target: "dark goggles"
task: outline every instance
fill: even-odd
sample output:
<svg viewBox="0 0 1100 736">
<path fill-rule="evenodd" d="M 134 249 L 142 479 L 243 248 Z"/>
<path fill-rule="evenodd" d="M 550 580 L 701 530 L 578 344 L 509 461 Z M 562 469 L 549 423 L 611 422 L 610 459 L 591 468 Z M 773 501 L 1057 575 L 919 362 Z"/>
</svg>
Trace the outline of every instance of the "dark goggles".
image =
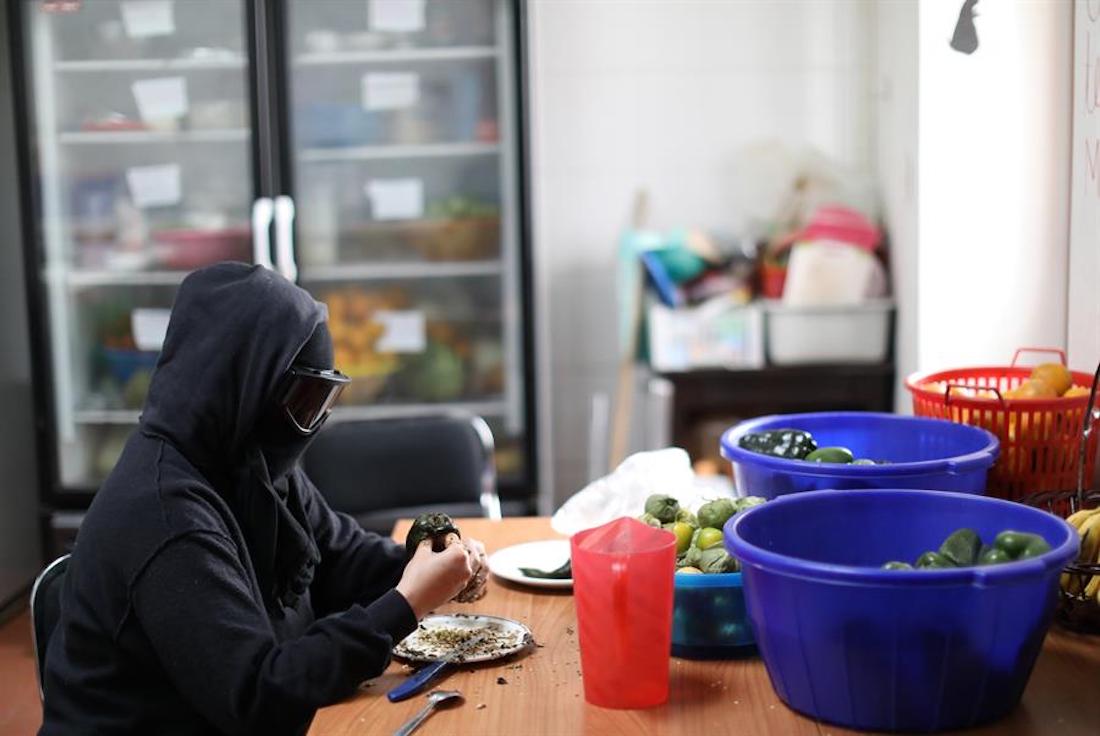
<svg viewBox="0 0 1100 736">
<path fill-rule="evenodd" d="M 349 377 L 335 370 L 322 370 L 298 366 L 292 366 L 289 370 L 280 399 L 280 403 L 297 431 L 304 435 L 312 434 L 322 425 L 344 389 L 352 381 Z"/>
</svg>

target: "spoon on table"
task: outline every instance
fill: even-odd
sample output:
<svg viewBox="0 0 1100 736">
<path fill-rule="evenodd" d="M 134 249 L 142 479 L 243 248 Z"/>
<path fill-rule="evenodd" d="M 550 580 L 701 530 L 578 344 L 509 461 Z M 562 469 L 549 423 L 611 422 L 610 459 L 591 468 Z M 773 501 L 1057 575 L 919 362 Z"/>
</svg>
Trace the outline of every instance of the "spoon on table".
<svg viewBox="0 0 1100 736">
<path fill-rule="evenodd" d="M 462 693 L 455 690 L 436 690 L 427 695 L 428 703 L 425 707 L 396 731 L 394 736 L 408 736 L 428 718 L 436 707 L 446 702 L 463 699 Z"/>
</svg>

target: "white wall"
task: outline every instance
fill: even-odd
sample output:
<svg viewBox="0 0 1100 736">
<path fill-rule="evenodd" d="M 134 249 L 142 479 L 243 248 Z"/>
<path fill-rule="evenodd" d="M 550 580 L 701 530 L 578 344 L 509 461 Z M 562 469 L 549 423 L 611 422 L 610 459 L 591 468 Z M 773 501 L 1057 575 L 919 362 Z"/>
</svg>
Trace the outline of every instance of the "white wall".
<svg viewBox="0 0 1100 736">
<path fill-rule="evenodd" d="M 874 49 L 876 167 L 885 227 L 890 239 L 891 273 L 897 312 L 895 331 L 895 362 L 897 371 L 895 406 L 898 411 L 911 413 L 912 402 L 904 386 L 905 377 L 918 369 L 917 338 L 918 312 L 918 168 L 918 12 L 917 0 L 895 0 L 876 4 L 873 27 Z"/>
<path fill-rule="evenodd" d="M 919 5 L 919 250 L 917 347 L 921 368 L 1006 363 L 1016 346 L 1065 346 L 1067 273 L 1073 4 L 1059 0 L 1019 0 L 1012 2 L 981 2 L 977 9 L 978 50 L 970 57 L 951 50 L 948 45 L 961 3 L 925 1 Z"/>
<path fill-rule="evenodd" d="M 1097 166 L 1097 147 L 1100 143 L 1100 109 L 1094 96 L 1097 63 L 1100 58 L 1100 2 L 1076 3 L 1074 26 L 1073 142 L 1072 146 L 1071 243 L 1069 258 L 1069 312 L 1067 316 L 1067 347 L 1072 365 L 1081 370 L 1092 371 L 1100 359 L 1100 233 L 1100 171 Z"/>
<path fill-rule="evenodd" d="M 614 257 L 618 237 L 627 223 L 632 197 L 639 186 L 649 189 L 654 226 L 694 225 L 727 231 L 736 221 L 736 202 L 731 195 L 733 158 L 740 147 L 762 139 L 780 139 L 795 145 L 810 144 L 856 169 L 869 170 L 876 154 L 872 128 L 870 27 L 873 4 L 858 0 L 530 0 L 536 293 L 543 331 L 547 392 L 543 397 L 544 435 L 551 444 L 548 460 L 555 475 L 553 494 L 558 502 L 586 482 L 588 413 L 591 394 L 613 390 L 616 355 Z"/>
</svg>

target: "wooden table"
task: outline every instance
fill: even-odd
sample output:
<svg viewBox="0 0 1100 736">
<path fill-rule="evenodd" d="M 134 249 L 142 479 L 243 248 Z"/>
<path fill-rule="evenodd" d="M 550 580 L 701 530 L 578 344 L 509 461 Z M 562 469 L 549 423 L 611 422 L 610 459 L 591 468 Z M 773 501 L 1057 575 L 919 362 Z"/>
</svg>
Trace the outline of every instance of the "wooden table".
<svg viewBox="0 0 1100 736">
<path fill-rule="evenodd" d="M 637 711 L 608 710 L 589 705 L 584 701 L 573 599 L 568 592 L 541 591 L 493 579 L 486 597 L 471 606 L 449 605 L 442 610 L 487 613 L 513 618 L 529 625 L 541 647 L 514 661 L 462 667 L 437 683 L 437 687 L 462 691 L 466 703 L 435 713 L 417 733 L 522 736 L 538 734 L 600 734 L 629 736 L 660 734 L 693 736 L 740 735 L 852 734 L 856 732 L 813 721 L 790 710 L 776 697 L 760 659 L 714 662 L 671 659 L 670 701 L 661 707 Z M 1100 733 L 1100 637 L 1079 636 L 1053 628 L 1046 641 L 1020 705 L 1006 719 L 967 734 L 1089 736 Z M 407 675 L 403 666 L 395 663 L 354 699 L 319 711 L 309 733 L 315 736 L 339 734 L 390 734 L 425 704 L 422 696 L 392 705 L 384 694 Z M 557 537 L 544 517 L 492 521 L 481 519 L 459 520 L 464 535 L 482 540 L 490 552 L 515 543 Z M 399 523 L 394 536 L 403 539 L 409 522 Z"/>
</svg>

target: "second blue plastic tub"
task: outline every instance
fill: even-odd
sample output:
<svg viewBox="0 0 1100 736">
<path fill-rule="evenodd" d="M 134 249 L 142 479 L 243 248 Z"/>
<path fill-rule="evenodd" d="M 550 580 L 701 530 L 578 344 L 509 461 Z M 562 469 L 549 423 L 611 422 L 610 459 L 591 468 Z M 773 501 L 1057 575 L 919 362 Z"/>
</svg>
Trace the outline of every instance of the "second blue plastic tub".
<svg viewBox="0 0 1100 736">
<path fill-rule="evenodd" d="M 724 433 L 721 439 L 721 453 L 733 466 L 735 487 L 740 495 L 755 495 L 770 499 L 787 494 L 813 490 L 859 488 L 914 488 L 984 494 L 987 475 L 999 452 L 999 442 L 993 434 L 983 429 L 944 420 L 866 412 L 821 412 L 813 413 L 766 416 L 740 423 Z M 738 443 L 745 434 L 782 428 L 791 428 L 811 432 L 819 447 L 844 445 L 858 457 L 887 462 L 875 465 L 857 465 L 817 463 L 779 458 L 742 449 Z"/>
<path fill-rule="evenodd" d="M 791 708 L 826 721 L 866 730 L 931 731 L 970 727 L 1002 717 L 1018 703 L 1044 639 L 1056 601 L 1060 569 L 1078 553 L 1078 535 L 1064 520 L 1034 508 L 982 496 L 905 489 L 823 491 L 791 495 L 748 510 L 733 518 L 725 527 L 726 547 L 741 560 L 747 609 L 758 647 L 776 692 Z M 949 534 L 961 527 L 972 527 L 987 543 L 1006 528 L 1044 536 L 1053 550 L 1032 559 L 991 566 L 946 569 L 885 571 L 880 566 L 888 560 L 914 561 L 925 550 L 935 550 Z"/>
</svg>

